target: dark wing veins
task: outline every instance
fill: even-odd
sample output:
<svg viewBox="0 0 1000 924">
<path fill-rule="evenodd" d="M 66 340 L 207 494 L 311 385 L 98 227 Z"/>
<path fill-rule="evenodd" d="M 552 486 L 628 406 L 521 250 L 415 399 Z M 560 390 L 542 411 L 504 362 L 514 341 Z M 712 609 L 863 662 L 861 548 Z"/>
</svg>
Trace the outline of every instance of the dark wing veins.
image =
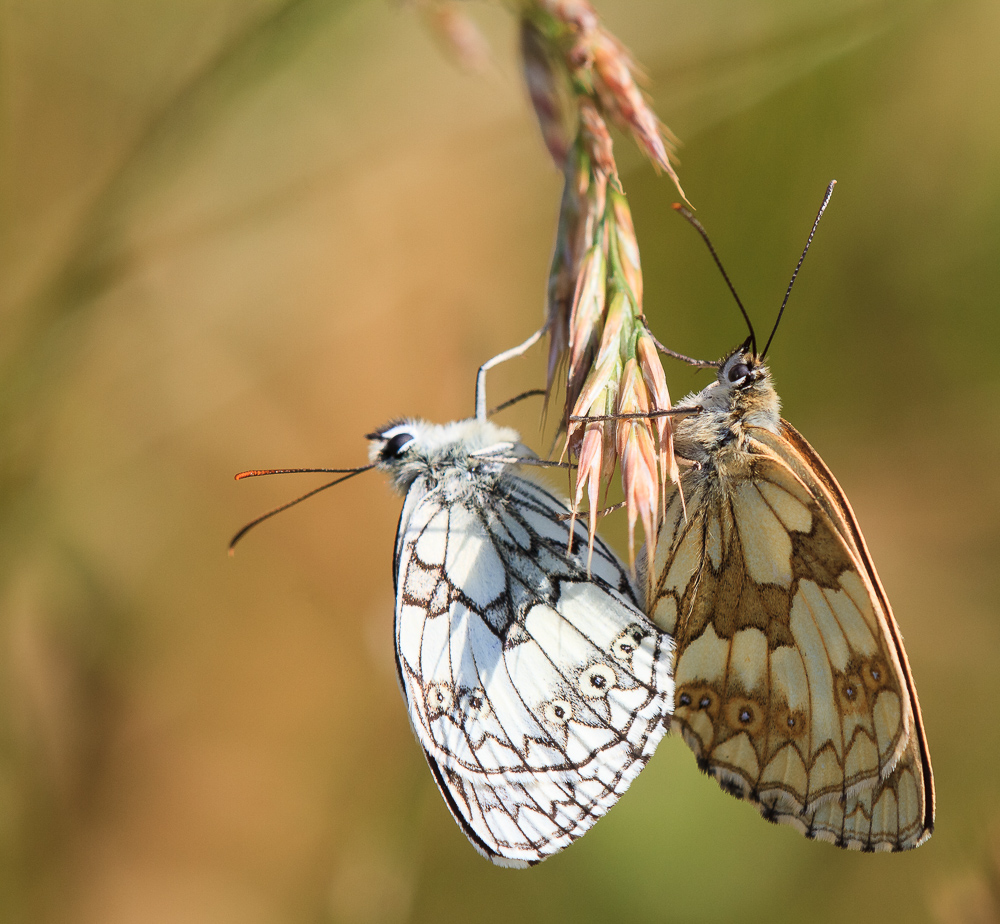
<svg viewBox="0 0 1000 924">
<path fill-rule="evenodd" d="M 488 626 L 510 647 L 526 640 L 524 626 L 527 613 L 534 606 L 541 604 L 556 608 L 565 582 L 592 582 L 616 590 L 637 606 L 628 576 L 619 566 L 613 553 L 600 541 L 595 542 L 595 566 L 603 561 L 605 572 L 611 570 L 618 575 L 617 587 L 594 574 L 588 574 L 586 566 L 586 530 L 579 522 L 573 532 L 573 551 L 570 551 L 570 522 L 556 517 L 571 513 L 560 501 L 534 483 L 512 477 L 501 477 L 489 484 L 466 502 L 467 508 L 478 521 L 501 562 L 505 576 L 505 590 L 485 608 L 468 599 L 459 588 L 451 587 L 453 597 L 480 614 Z"/>
<path fill-rule="evenodd" d="M 477 505 L 472 512 L 479 520 L 504 568 L 506 589 L 482 616 L 508 647 L 526 640 L 523 628 L 528 611 L 535 605 L 543 604 L 556 608 L 564 581 L 588 581 L 586 569 L 575 555 L 568 553 L 569 534 L 568 525 L 554 518 L 554 511 L 518 489 L 519 485 L 510 479 L 501 479 L 496 483 L 483 504 Z M 538 529 L 540 519 L 550 534 L 544 536 Z"/>
</svg>

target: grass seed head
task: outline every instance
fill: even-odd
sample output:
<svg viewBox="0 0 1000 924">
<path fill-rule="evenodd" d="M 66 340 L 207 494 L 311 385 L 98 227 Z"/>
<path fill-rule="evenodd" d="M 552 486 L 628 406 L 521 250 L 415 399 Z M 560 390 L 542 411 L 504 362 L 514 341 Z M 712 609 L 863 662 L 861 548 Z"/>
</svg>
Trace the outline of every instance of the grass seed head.
<svg viewBox="0 0 1000 924">
<path fill-rule="evenodd" d="M 566 84 L 568 80 L 564 67 L 554 55 L 550 44 L 530 18 L 523 16 L 520 26 L 520 47 L 524 77 L 545 144 L 557 166 L 561 167 L 565 164 L 573 140 L 566 110 L 567 98 Z"/>
<path fill-rule="evenodd" d="M 640 261 L 639 249 L 629 206 L 625 194 L 613 189 L 609 191 L 609 201 L 612 207 L 614 223 L 614 239 L 618 264 L 630 290 L 630 294 L 638 313 L 641 314 L 643 301 L 643 280 Z"/>
<path fill-rule="evenodd" d="M 463 70 L 476 74 L 484 74 L 490 63 L 491 53 L 489 44 L 474 21 L 459 4 L 450 0 L 414 0 L 414 5 L 420 9 L 428 25 L 448 55 Z"/>
<path fill-rule="evenodd" d="M 555 19 L 566 24 L 579 34 L 587 35 L 597 29 L 599 24 L 599 17 L 591 4 L 585 0 L 537 0 L 537 6 Z"/>
<path fill-rule="evenodd" d="M 592 100 L 584 98 L 580 101 L 579 110 L 581 139 L 596 168 L 607 177 L 617 177 L 616 165 L 613 154 L 613 143 L 606 124 Z"/>
<path fill-rule="evenodd" d="M 573 379 L 585 371 L 585 357 L 590 362 L 600 323 L 604 314 L 606 294 L 606 261 L 603 248 L 599 242 L 591 247 L 584 258 L 576 284 L 569 325 L 569 378 Z"/>
<path fill-rule="evenodd" d="M 658 455 L 655 449 L 651 420 L 632 420 L 617 421 L 616 441 L 628 514 L 630 567 L 635 567 L 634 531 L 637 520 L 641 518 L 648 554 L 652 555 L 659 521 L 659 478 Z M 621 380 L 617 412 L 622 415 L 647 413 L 650 409 L 649 394 L 635 358 L 626 361 Z"/>
<path fill-rule="evenodd" d="M 600 493 L 602 485 L 607 489 L 614 471 L 616 458 L 613 426 L 607 421 L 596 420 L 585 423 L 571 421 L 568 428 L 567 443 L 576 454 L 577 460 L 576 490 L 573 508 L 575 516 L 586 488 L 588 497 L 588 571 L 590 567 L 600 501 Z M 576 406 L 580 416 L 596 415 L 601 416 L 613 414 L 616 403 L 619 370 L 612 368 L 602 375 L 594 369 Z"/>
<path fill-rule="evenodd" d="M 578 458 L 576 490 L 573 511 L 575 515 L 580 505 L 585 488 L 587 489 L 589 510 L 588 527 L 588 572 L 591 566 L 594 539 L 596 532 L 596 520 L 599 501 L 604 450 L 605 428 L 601 422 L 594 422 L 586 426 L 581 444 Z"/>
<path fill-rule="evenodd" d="M 672 407 L 660 357 L 651 335 L 644 328 L 640 330 L 636 345 L 636 353 L 641 373 L 649 395 L 652 410 L 668 410 Z M 667 482 L 679 484 L 679 471 L 674 451 L 672 422 L 668 416 L 653 419 L 658 438 L 661 496 L 665 505 L 666 489 Z M 665 514 L 665 509 L 661 508 L 661 516 Z"/>
<path fill-rule="evenodd" d="M 561 368 L 565 368 L 565 452 L 578 461 L 574 511 L 587 494 L 590 506 L 590 542 L 592 546 L 601 486 L 607 486 L 620 463 L 628 515 L 630 560 L 634 566 L 634 531 L 641 520 L 650 554 L 662 512 L 667 482 L 678 478 L 670 418 L 575 422 L 572 417 L 612 416 L 670 409 L 670 399 L 654 342 L 645 330 L 642 311 L 644 292 L 639 250 L 631 213 L 618 178 L 609 121 L 627 131 L 659 170 L 667 172 L 684 196 L 670 161 L 672 136 L 659 121 L 637 82 L 639 71 L 628 50 L 605 28 L 588 0 L 521 0 L 521 46 L 526 80 L 547 147 L 557 162 L 563 157 L 564 185 L 556 243 L 549 277 L 547 327 L 550 338 L 547 378 L 550 393 Z M 562 134 L 568 121 L 574 123 L 569 135 Z"/>
</svg>

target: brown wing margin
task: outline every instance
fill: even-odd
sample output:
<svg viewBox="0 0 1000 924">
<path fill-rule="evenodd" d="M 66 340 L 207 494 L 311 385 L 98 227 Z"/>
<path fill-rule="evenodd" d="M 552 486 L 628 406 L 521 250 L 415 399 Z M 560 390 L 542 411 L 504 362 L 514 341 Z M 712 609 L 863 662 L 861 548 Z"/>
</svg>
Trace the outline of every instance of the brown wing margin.
<svg viewBox="0 0 1000 924">
<path fill-rule="evenodd" d="M 925 795 L 924 824 L 928 835 L 934 831 L 935 797 L 933 778 L 928 748 L 918 699 L 911 671 L 897 624 L 885 592 L 871 559 L 868 549 L 849 502 L 839 484 L 819 455 L 802 435 L 789 423 L 782 418 L 780 435 L 806 460 L 835 506 L 846 527 L 863 563 L 885 613 L 891 638 L 903 670 L 908 692 L 911 700 L 916 734 L 918 742 Z M 765 438 L 762 442 L 773 443 Z"/>
</svg>

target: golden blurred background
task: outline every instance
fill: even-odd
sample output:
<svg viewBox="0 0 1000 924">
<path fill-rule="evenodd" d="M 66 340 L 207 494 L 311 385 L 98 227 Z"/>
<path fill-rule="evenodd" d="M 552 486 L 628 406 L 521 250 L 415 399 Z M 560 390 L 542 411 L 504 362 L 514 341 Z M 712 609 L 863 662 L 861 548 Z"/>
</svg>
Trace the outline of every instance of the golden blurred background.
<svg viewBox="0 0 1000 924">
<path fill-rule="evenodd" d="M 382 0 L 170 0 L 5 0 L 0 18 L 0 920 L 15 922 L 215 922 L 802 921 L 990 922 L 1000 919 L 1000 686 L 998 625 L 1000 177 L 1000 7 L 995 0 L 697 0 L 598 0 L 607 22 L 645 64 L 657 110 L 683 140 L 681 177 L 761 332 L 768 331 L 827 181 L 840 181 L 769 356 L 788 416 L 826 458 L 852 500 L 904 632 L 925 715 L 938 786 L 938 830 L 926 846 L 904 856 L 851 855 L 766 823 L 703 776 L 682 741 L 670 737 L 619 805 L 577 845 L 529 872 L 495 869 L 474 852 L 448 814 L 410 731 L 393 672 L 391 547 L 400 504 L 377 475 L 362 476 L 264 525 L 227 558 L 229 536 L 253 516 L 313 485 L 309 475 L 233 483 L 234 471 L 260 466 L 347 466 L 365 462 L 364 433 L 400 414 L 444 421 L 471 414 L 476 366 L 538 326 L 561 183 L 542 146 L 516 70 L 514 22 L 500 6 L 469 5 L 494 48 L 487 73 L 475 78 L 452 67 L 413 12 Z M 677 350 L 713 359 L 744 338 L 744 327 L 699 239 L 668 207 L 677 194 L 623 139 L 617 144 L 646 268 L 646 310 L 659 337 Z M 493 401 L 541 383 L 542 352 L 490 375 Z M 537 404 L 504 414 L 540 450 Z M 666 368 L 675 397 L 704 384 L 704 375 L 674 364 Z M 609 517 L 606 532 L 620 547 L 624 524 Z"/>
</svg>

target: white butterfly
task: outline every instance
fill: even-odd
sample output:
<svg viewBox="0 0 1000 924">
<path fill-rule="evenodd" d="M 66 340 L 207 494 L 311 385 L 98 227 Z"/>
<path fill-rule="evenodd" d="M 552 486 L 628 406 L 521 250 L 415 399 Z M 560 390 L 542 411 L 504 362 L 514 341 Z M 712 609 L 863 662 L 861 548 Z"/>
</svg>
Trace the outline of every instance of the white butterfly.
<svg viewBox="0 0 1000 924">
<path fill-rule="evenodd" d="M 450 810 L 476 849 L 499 866 L 527 866 L 561 849 L 588 830 L 613 805 L 644 766 L 667 729 L 673 704 L 672 639 L 654 628 L 644 616 L 628 573 L 608 547 L 596 539 L 590 573 L 586 564 L 587 530 L 569 519 L 567 506 L 525 475 L 520 461 L 531 456 L 515 432 L 479 418 L 441 425 L 411 420 L 393 423 L 369 435 L 371 459 L 406 496 L 395 543 L 395 638 L 398 675 L 414 731 Z"/>
</svg>

